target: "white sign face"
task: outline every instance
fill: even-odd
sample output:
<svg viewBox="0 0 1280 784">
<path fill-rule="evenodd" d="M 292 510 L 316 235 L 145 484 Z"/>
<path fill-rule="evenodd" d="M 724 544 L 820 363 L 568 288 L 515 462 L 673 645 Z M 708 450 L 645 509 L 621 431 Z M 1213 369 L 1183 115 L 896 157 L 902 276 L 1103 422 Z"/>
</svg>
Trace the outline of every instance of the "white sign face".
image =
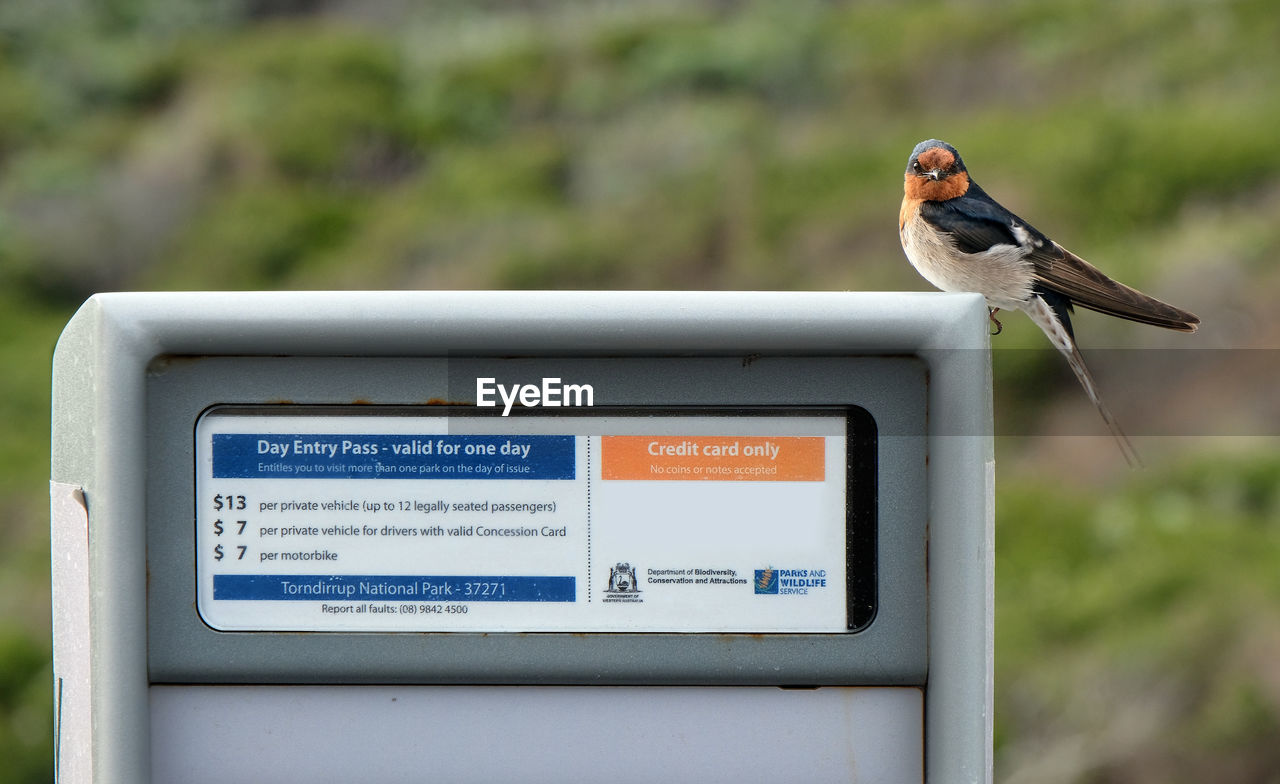
<svg viewBox="0 0 1280 784">
<path fill-rule="evenodd" d="M 846 417 L 839 413 L 524 416 L 516 418 L 390 413 L 343 415 L 214 409 L 196 425 L 196 552 L 199 613 L 207 625 L 221 631 L 844 632 L 848 629 L 846 549 Z"/>
</svg>

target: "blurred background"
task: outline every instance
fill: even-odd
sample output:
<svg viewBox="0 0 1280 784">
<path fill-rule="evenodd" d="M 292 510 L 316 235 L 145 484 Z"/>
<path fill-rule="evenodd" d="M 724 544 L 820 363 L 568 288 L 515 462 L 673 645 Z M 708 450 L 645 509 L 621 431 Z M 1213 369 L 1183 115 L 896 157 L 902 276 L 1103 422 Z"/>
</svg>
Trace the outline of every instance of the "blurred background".
<svg viewBox="0 0 1280 784">
<path fill-rule="evenodd" d="M 1039 228 L 1119 279 L 1201 315 L 1204 329 L 1189 337 L 1081 312 L 1077 335 L 1105 393 L 1148 465 L 1131 471 L 1062 361 L 1024 317 L 1011 313 L 993 344 L 997 398 L 997 599 L 996 780 L 1004 782 L 1280 782 L 1280 264 L 1280 11 L 1274 2 L 758 2 L 413 2 L 409 0 L 5 0 L 0 3 L 0 753 L 0 782 L 51 782 L 52 744 L 47 490 L 50 356 L 60 328 L 88 294 L 106 290 L 479 288 L 928 290 L 901 254 L 895 224 L 906 158 L 916 141 L 936 136 L 956 145 L 982 187 Z"/>
</svg>

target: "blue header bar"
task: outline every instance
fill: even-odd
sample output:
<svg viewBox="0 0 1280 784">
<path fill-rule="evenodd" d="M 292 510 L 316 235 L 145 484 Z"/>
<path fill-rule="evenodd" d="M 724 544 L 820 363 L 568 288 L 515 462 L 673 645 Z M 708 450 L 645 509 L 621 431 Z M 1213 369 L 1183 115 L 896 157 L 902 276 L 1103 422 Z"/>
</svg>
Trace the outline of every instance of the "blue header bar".
<svg viewBox="0 0 1280 784">
<path fill-rule="evenodd" d="M 278 434 L 214 433 L 212 442 L 214 478 L 309 478 L 383 479 L 572 480 L 576 478 L 575 436 L 565 435 L 492 436 L 488 435 Z"/>
<path fill-rule="evenodd" d="M 439 601 L 574 602 L 576 598 L 576 578 L 572 576 L 440 576 L 280 575 L 214 574 L 214 600 L 319 601 Z"/>
</svg>

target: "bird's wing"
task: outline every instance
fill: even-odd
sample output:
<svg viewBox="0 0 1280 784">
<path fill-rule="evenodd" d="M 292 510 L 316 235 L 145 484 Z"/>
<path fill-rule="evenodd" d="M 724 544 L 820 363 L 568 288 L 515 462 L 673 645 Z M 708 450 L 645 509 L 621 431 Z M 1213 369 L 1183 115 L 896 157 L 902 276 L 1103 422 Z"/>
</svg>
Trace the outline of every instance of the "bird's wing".
<svg viewBox="0 0 1280 784">
<path fill-rule="evenodd" d="M 1029 257 L 1032 262 L 1035 279 L 1044 286 L 1069 298 L 1072 303 L 1103 313 L 1138 322 L 1185 332 L 1195 332 L 1200 319 L 1192 314 L 1144 294 L 1110 278 L 1087 262 L 1056 243 L 1050 241 L 1033 250 Z"/>
<path fill-rule="evenodd" d="M 997 245 L 1017 246 L 1021 244 L 1015 235 L 1013 226 L 1025 226 L 1018 218 L 989 197 L 975 183 L 971 183 L 968 193 L 962 197 L 945 201 L 926 201 L 921 204 L 921 217 L 937 228 L 951 237 L 960 251 L 970 254 L 982 253 Z"/>
<path fill-rule="evenodd" d="M 924 202 L 921 207 L 923 217 L 951 236 L 960 250 L 966 253 L 981 253 L 996 245 L 1021 246 L 1032 264 L 1035 281 L 1043 288 L 1063 295 L 1074 304 L 1120 318 L 1185 332 L 1195 332 L 1200 320 L 1195 315 L 1149 296 L 1110 278 L 1087 262 L 1056 243 L 990 197 L 974 182 L 965 196 L 944 202 Z"/>
</svg>

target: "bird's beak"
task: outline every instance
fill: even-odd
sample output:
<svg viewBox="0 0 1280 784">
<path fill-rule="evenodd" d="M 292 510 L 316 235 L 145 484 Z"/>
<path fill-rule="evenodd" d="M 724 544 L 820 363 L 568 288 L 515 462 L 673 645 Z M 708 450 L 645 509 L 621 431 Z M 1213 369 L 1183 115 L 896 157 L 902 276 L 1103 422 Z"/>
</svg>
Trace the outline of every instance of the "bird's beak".
<svg viewBox="0 0 1280 784">
<path fill-rule="evenodd" d="M 942 177 L 942 171 L 939 169 L 934 169 L 927 172 L 926 176 L 935 181 L 939 181 Z"/>
</svg>

